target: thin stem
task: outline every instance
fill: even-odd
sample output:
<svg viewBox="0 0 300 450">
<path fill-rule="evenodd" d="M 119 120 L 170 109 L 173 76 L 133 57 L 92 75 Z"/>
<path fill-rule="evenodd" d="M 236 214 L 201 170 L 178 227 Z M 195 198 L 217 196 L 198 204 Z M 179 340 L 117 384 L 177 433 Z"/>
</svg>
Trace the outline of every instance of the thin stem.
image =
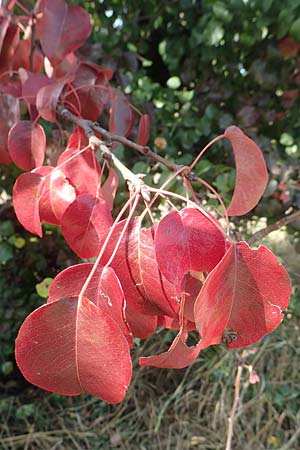
<svg viewBox="0 0 300 450">
<path fill-rule="evenodd" d="M 229 235 L 230 226 L 229 219 L 225 205 L 222 199 L 218 193 L 211 185 L 201 178 L 199 177 L 197 177 L 193 180 L 202 183 L 208 189 L 213 193 L 219 202 L 223 210 L 225 219 L 226 221 L 227 234 Z"/>
<path fill-rule="evenodd" d="M 243 370 L 243 362 L 241 361 L 238 366 L 235 380 L 234 389 L 235 387 L 234 394 L 234 398 L 232 406 L 229 417 L 228 418 L 228 426 L 227 437 L 226 446 L 225 450 L 231 450 L 232 439 L 233 435 L 233 428 L 235 415 L 239 400 L 240 396 L 240 383 Z"/>
<path fill-rule="evenodd" d="M 149 205 L 149 202 L 148 202 L 144 200 L 144 201 L 146 207 L 146 211 L 147 211 L 150 218 L 153 224 L 155 223 L 155 220 L 151 209 Z"/>
<path fill-rule="evenodd" d="M 218 136 L 208 143 L 201 151 L 195 159 L 191 164 L 189 167 L 190 172 L 195 166 L 199 160 L 208 149 L 216 142 L 224 138 L 226 136 L 223 134 Z"/>
<path fill-rule="evenodd" d="M 123 215 L 128 208 L 132 199 L 130 198 L 125 204 L 119 213 L 104 242 L 100 252 L 99 253 L 91 271 L 84 284 L 79 294 L 78 301 L 78 303 L 80 303 L 89 284 L 96 271 L 99 264 L 110 239 L 114 231 L 117 224 L 121 219 Z M 139 193 L 136 193 L 132 195 L 136 196 L 134 197 L 139 197 Z M 129 215 L 129 221 L 132 215 Z M 128 226 L 126 225 L 127 221 L 126 220 L 125 226 Z"/>
<path fill-rule="evenodd" d="M 170 182 L 184 171 L 186 170 L 186 168 L 185 166 L 181 166 L 176 172 L 170 175 L 170 176 L 163 184 L 151 200 L 149 204 L 149 207 L 151 207 L 155 202 L 160 195 L 160 193 L 159 191 L 163 190 Z M 146 211 L 141 214 L 142 219 L 145 215 Z"/>
</svg>

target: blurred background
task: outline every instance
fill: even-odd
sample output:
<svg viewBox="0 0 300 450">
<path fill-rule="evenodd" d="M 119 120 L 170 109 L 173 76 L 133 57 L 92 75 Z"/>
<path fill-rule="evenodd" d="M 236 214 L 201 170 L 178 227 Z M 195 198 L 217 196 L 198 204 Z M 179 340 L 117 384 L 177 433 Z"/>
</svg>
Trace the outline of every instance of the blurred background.
<svg viewBox="0 0 300 450">
<path fill-rule="evenodd" d="M 152 126 L 150 146 L 162 155 L 179 164 L 189 164 L 207 142 L 234 124 L 257 142 L 264 154 L 269 169 L 269 185 L 258 207 L 246 216 L 233 219 L 233 228 L 246 240 L 256 231 L 300 209 L 300 0 L 248 0 L 149 0 L 145 2 L 134 0 L 68 1 L 81 6 L 91 14 L 93 33 L 89 41 L 80 51 L 84 57 L 114 71 L 114 83 L 122 89 L 141 112 L 151 114 Z M 212 347 L 202 352 L 192 366 L 182 371 L 137 367 L 138 356 L 166 350 L 174 335 L 159 331 L 147 342 L 137 340 L 133 353 L 135 369 L 132 383 L 125 401 L 117 406 L 108 405 L 90 396 L 68 398 L 42 391 L 28 384 L 19 372 L 14 361 L 14 342 L 19 326 L 32 310 L 44 303 L 50 281 L 63 268 L 78 261 L 55 227 L 47 226 L 43 241 L 29 234 L 17 223 L 11 204 L 11 189 L 18 172 L 14 166 L 1 166 L 1 179 L 0 200 L 0 450 L 55 450 L 72 449 L 181 450 L 190 449 L 217 450 L 225 448 L 228 417 L 233 400 L 235 375 L 242 351 L 228 351 L 224 346 Z M 284 227 L 260 241 L 274 251 L 288 271 L 293 283 L 293 296 L 282 326 L 249 350 L 245 363 L 259 375 L 259 382 L 252 384 L 247 368 L 242 372 L 240 401 L 235 420 L 232 450 L 300 450 L 300 376 L 299 372 L 300 270 L 300 219 Z M 195 172 L 214 186 L 228 204 L 234 185 L 235 176 L 233 153 L 223 143 L 214 145 L 196 167 Z M 147 174 L 146 182 L 162 183 L 169 175 L 168 169 L 154 165 L 129 149 L 118 148 L 118 153 L 134 172 Z M 121 187 L 116 202 L 119 206 L 127 195 Z M 181 186 L 176 179 L 171 187 L 176 192 L 181 192 Z M 210 206 L 216 206 L 215 198 L 207 198 Z M 22 4 L 30 8 L 34 2 L 24 0 Z M 199 196 L 207 199 L 206 191 L 199 190 Z"/>
</svg>

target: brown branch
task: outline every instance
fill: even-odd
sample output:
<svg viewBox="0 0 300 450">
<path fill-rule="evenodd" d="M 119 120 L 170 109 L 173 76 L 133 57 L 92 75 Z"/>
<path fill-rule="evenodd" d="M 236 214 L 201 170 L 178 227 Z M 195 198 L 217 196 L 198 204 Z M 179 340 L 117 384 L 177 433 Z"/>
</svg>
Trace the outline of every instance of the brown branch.
<svg viewBox="0 0 300 450">
<path fill-rule="evenodd" d="M 261 230 L 260 230 L 253 234 L 251 238 L 249 239 L 248 240 L 249 245 L 255 244 L 256 242 L 261 240 L 269 234 L 274 231 L 275 231 L 292 222 L 295 220 L 300 219 L 300 210 L 298 210 L 288 216 L 284 217 L 280 219 L 274 223 L 269 225 Z"/>
<path fill-rule="evenodd" d="M 104 128 L 100 126 L 98 122 L 93 122 L 89 120 L 82 119 L 70 112 L 68 108 L 60 104 L 57 108 L 57 113 L 67 120 L 68 120 L 82 128 L 86 132 L 87 130 L 89 134 L 88 138 L 92 136 L 96 132 L 102 135 L 108 142 L 113 141 L 118 142 L 138 152 L 142 155 L 152 159 L 152 160 L 161 164 L 168 168 L 171 172 L 176 172 L 183 167 L 172 162 L 159 155 L 153 151 L 147 146 L 143 146 L 136 143 L 130 140 L 123 136 L 118 135 L 110 132 Z M 191 172 L 187 169 L 183 174 L 185 176 L 192 182 L 195 177 L 195 175 Z"/>
<path fill-rule="evenodd" d="M 130 188 L 131 189 L 136 192 L 140 192 L 140 193 L 144 200 L 150 201 L 150 196 L 147 187 L 140 177 L 131 172 L 108 147 L 105 142 L 104 142 L 96 136 L 95 136 L 93 128 L 94 123 L 86 119 L 82 119 L 75 115 L 66 108 L 58 105 L 57 112 L 63 119 L 67 120 L 83 129 L 84 132 L 89 141 L 89 146 L 94 149 L 96 148 L 100 150 L 103 158 L 111 161 L 120 172 L 124 179 L 129 182 Z"/>
</svg>

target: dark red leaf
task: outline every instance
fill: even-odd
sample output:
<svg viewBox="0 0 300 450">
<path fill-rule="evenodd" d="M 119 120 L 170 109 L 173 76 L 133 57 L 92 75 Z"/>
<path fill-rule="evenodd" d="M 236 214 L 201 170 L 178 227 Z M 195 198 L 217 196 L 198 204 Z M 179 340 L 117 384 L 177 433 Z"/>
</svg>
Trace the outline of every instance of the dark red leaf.
<svg viewBox="0 0 300 450">
<path fill-rule="evenodd" d="M 43 51 L 50 61 L 54 66 L 61 62 L 66 55 L 82 46 L 83 42 L 88 38 L 91 32 L 91 22 L 88 14 L 82 7 L 72 5 L 68 6 L 65 0 L 43 0 L 40 9 L 41 17 L 37 22 L 37 36 L 41 43 Z"/>
<path fill-rule="evenodd" d="M 282 56 L 288 58 L 292 58 L 296 56 L 299 50 L 299 45 L 293 38 L 289 37 L 285 37 L 279 44 L 279 49 Z"/>
<path fill-rule="evenodd" d="M 8 134 L 10 129 L 17 121 L 19 117 L 19 102 L 16 98 L 9 94 L 0 93 L 0 163 L 9 164 L 11 161 L 11 157 L 8 151 Z"/>
<path fill-rule="evenodd" d="M 93 395 L 109 403 L 120 403 L 125 395 L 130 381 L 132 369 L 128 344 L 116 322 L 103 311 L 85 297 L 79 302 L 77 297 L 70 298 L 64 298 L 42 306 L 28 316 L 20 329 L 16 342 L 16 359 L 18 366 L 26 379 L 33 384 L 46 390 L 60 394 L 73 396 L 85 392 Z"/>
<path fill-rule="evenodd" d="M 189 366 L 198 356 L 201 349 L 200 342 L 195 346 L 190 347 L 185 344 L 188 337 L 188 333 L 183 333 L 179 332 L 168 351 L 161 354 L 147 357 L 143 357 L 139 358 L 139 364 L 142 366 L 153 366 L 161 368 L 173 368 L 180 369 Z"/>
<path fill-rule="evenodd" d="M 124 294 L 119 281 L 113 269 L 109 267 L 103 268 L 98 266 L 86 290 L 85 295 L 96 305 L 116 321 L 131 347 L 133 344 L 133 339 L 126 321 L 124 313 L 125 309 L 125 303 Z M 93 263 L 85 263 L 69 267 L 57 275 L 51 284 L 49 291 L 48 303 L 59 300 L 64 296 L 67 297 L 79 295 L 83 286 L 93 267 Z"/>
<path fill-rule="evenodd" d="M 12 70 L 14 52 L 19 40 L 20 31 L 19 27 L 15 24 L 9 24 L 3 41 L 0 56 L 0 73 L 4 74 L 2 73 Z"/>
<path fill-rule="evenodd" d="M 107 203 L 101 198 L 94 197 L 89 194 L 83 194 L 76 197 L 72 204 L 67 208 L 61 220 L 62 232 L 68 244 L 76 254 L 83 258 L 91 258 L 97 256 L 100 250 L 102 244 L 113 222 Z"/>
<path fill-rule="evenodd" d="M 123 136 L 127 136 L 131 129 L 133 122 L 133 115 L 128 99 L 119 90 L 115 89 L 110 89 L 111 99 L 110 115 L 109 126 L 109 132 L 117 134 Z"/>
<path fill-rule="evenodd" d="M 273 331 L 280 323 L 283 317 L 282 310 L 287 308 L 291 291 L 291 286 L 287 273 L 270 250 L 261 245 L 257 250 L 250 249 L 247 243 L 241 242 L 231 246 L 221 261 L 208 276 L 198 297 L 195 304 L 195 321 L 202 338 L 202 347 L 204 348 L 210 345 L 219 344 L 224 338 L 229 348 L 237 348 L 249 345 L 257 341 L 267 334 Z"/>
<path fill-rule="evenodd" d="M 114 202 L 119 183 L 118 176 L 114 169 L 110 167 L 109 170 L 108 176 L 103 185 L 101 189 L 103 197 L 107 203 L 111 211 L 113 208 Z"/>
<path fill-rule="evenodd" d="M 46 137 L 43 128 L 38 124 L 34 124 L 28 120 L 24 120 L 16 123 L 11 129 L 8 136 L 8 149 L 13 162 L 20 168 L 25 171 L 29 171 L 43 164 L 46 146 Z"/>
<path fill-rule="evenodd" d="M 177 290 L 177 294 L 180 295 L 182 289 L 181 284 L 185 274 L 190 271 L 203 272 L 207 272 L 211 271 L 224 255 L 225 249 L 225 241 L 222 233 L 217 226 L 217 221 L 211 216 L 206 217 L 205 215 L 195 208 L 186 208 L 179 212 L 173 211 L 163 218 L 159 224 L 155 236 L 155 244 L 156 258 L 160 269 L 163 274 L 170 282 L 174 284 Z"/>
<path fill-rule="evenodd" d="M 148 142 L 150 134 L 150 116 L 147 114 L 146 114 L 141 117 L 139 124 L 137 140 L 137 142 L 139 145 L 146 146 Z"/>
<path fill-rule="evenodd" d="M 43 191 L 44 177 L 36 173 L 32 173 L 28 172 L 23 174 L 18 177 L 14 185 L 13 192 L 13 204 L 16 215 L 19 221 L 28 231 L 41 237 L 42 233 L 41 223 L 39 213 L 39 202 Z"/>
<path fill-rule="evenodd" d="M 9 16 L 3 16 L 1 17 L 0 18 L 0 53 L 1 55 L 2 48 L 7 30 L 11 20 L 11 17 Z"/>
<path fill-rule="evenodd" d="M 31 39 L 26 39 L 19 42 L 16 48 L 12 62 L 14 71 L 22 67 L 23 69 L 30 70 L 34 72 L 38 72 L 43 69 L 44 63 L 43 55 L 35 45 L 32 50 L 31 43 Z M 31 53 L 32 51 L 32 68 L 30 63 L 31 59 Z"/>
<path fill-rule="evenodd" d="M 65 79 L 63 80 L 52 82 L 52 83 L 42 87 L 38 92 L 36 99 L 36 106 L 39 113 L 42 118 L 50 122 L 56 122 L 56 109 L 59 97 L 62 91 L 67 80 Z"/>
<path fill-rule="evenodd" d="M 236 216 L 245 214 L 252 210 L 257 204 L 264 192 L 268 181 L 268 175 L 265 161 L 262 153 L 258 146 L 236 126 L 231 126 L 225 130 L 225 136 L 230 142 L 232 146 L 234 154 L 236 166 L 236 179 L 234 193 L 230 204 L 227 210 L 228 214 L 232 216 Z"/>
<path fill-rule="evenodd" d="M 106 105 L 109 101 L 109 90 L 107 86 L 107 82 L 112 77 L 112 72 L 108 69 L 103 68 L 97 65 L 85 62 L 81 62 L 78 69 L 76 71 L 76 76 L 72 84 L 72 88 L 66 96 L 69 102 L 73 103 L 76 109 L 80 111 L 81 116 L 89 120 L 96 121 Z M 74 94 L 74 90 L 76 90 L 76 95 Z"/>
</svg>

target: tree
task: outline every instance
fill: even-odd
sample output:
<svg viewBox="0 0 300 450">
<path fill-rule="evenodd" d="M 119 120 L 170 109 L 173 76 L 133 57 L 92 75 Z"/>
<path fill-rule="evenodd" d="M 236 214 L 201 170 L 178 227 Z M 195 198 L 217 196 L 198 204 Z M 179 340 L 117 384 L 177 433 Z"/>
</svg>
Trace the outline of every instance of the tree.
<svg viewBox="0 0 300 450">
<path fill-rule="evenodd" d="M 17 1 L 12 0 L 2 8 L 1 35 L 1 107 L 2 121 L 0 159 L 3 164 L 13 163 L 24 171 L 16 180 L 13 190 L 13 205 L 19 221 L 30 232 L 42 237 L 42 223 L 49 223 L 60 227 L 67 243 L 78 256 L 89 261 L 68 267 L 55 278 L 50 288 L 47 303 L 30 314 L 21 327 L 16 343 L 16 361 L 26 380 L 44 389 L 66 395 L 75 395 L 88 392 L 110 403 L 122 402 L 129 385 L 132 371 L 130 353 L 134 337 L 145 339 L 159 326 L 179 331 L 169 350 L 162 354 L 140 358 L 140 364 L 159 367 L 182 368 L 192 363 L 203 348 L 224 342 L 229 349 L 244 347 L 256 342 L 279 325 L 289 301 L 291 287 L 287 273 L 270 251 L 263 246 L 253 250 L 245 241 L 234 242 L 230 228 L 229 216 L 241 216 L 252 210 L 263 196 L 268 180 L 266 165 L 259 147 L 234 124 L 207 144 L 189 165 L 178 165 L 153 151 L 147 146 L 150 132 L 150 116 L 138 111 L 121 91 L 111 84 L 112 71 L 88 61 L 75 52 L 84 44 L 91 31 L 89 15 L 80 6 L 69 5 L 63 0 L 42 0 L 30 12 Z M 233 196 L 227 208 L 216 189 L 194 172 L 196 165 L 213 144 L 226 140 L 230 145 L 235 158 L 236 176 Z M 136 174 L 117 156 L 120 143 L 170 170 L 172 175 L 158 188 L 144 183 L 142 174 Z M 67 145 L 55 162 L 44 164 L 47 138 L 44 130 L 55 124 L 68 135 Z M 128 184 L 128 198 L 118 212 L 114 210 L 114 201 L 118 185 L 118 176 L 115 168 Z M 219 201 L 220 209 L 204 208 L 197 195 L 200 183 Z M 169 183 L 178 177 L 182 179 L 183 195 L 167 189 Z M 163 201 L 167 214 L 159 222 L 155 219 L 157 200 Z M 200 336 L 195 346 L 188 346 L 187 339 L 191 331 L 196 331 Z"/>
</svg>

